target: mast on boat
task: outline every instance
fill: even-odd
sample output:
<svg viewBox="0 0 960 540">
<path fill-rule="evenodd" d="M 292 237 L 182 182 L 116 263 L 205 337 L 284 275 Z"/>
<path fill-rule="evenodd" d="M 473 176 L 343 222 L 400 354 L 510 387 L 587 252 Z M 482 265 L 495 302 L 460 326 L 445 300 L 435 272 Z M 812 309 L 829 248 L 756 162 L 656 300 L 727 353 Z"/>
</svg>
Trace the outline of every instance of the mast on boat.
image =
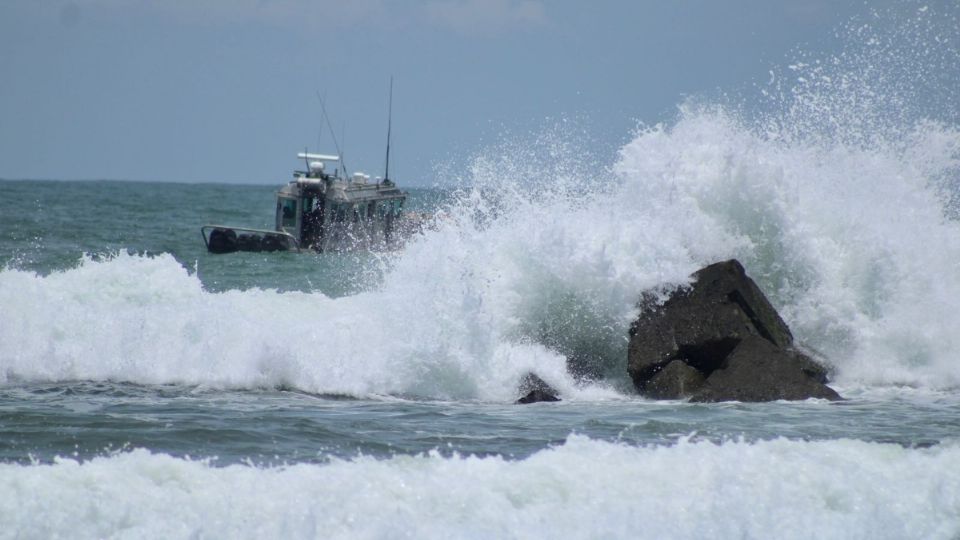
<svg viewBox="0 0 960 540">
<path fill-rule="evenodd" d="M 344 178 L 350 178 L 345 164 L 343 152 L 337 139 L 330 123 L 329 117 L 325 108 L 325 102 L 319 91 L 316 91 L 316 95 L 320 101 L 321 109 L 323 117 L 333 140 L 339 158 L 339 162 L 342 169 Z"/>
<path fill-rule="evenodd" d="M 388 124 L 386 148 L 385 172 L 384 177 L 384 181 L 389 181 L 389 171 L 390 149 L 392 118 L 392 99 L 393 77 L 391 75 L 390 79 L 389 100 L 388 105 Z"/>
</svg>

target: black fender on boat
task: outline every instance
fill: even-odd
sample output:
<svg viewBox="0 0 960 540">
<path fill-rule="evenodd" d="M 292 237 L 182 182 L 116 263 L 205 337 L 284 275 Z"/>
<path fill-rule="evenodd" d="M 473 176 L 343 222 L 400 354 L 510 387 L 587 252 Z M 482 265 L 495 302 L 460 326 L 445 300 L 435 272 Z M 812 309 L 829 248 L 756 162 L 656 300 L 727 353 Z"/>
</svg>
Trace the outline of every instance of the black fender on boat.
<svg viewBox="0 0 960 540">
<path fill-rule="evenodd" d="M 261 242 L 261 247 L 262 251 L 271 252 L 284 250 L 288 249 L 288 245 L 285 239 L 279 236 L 273 235 L 265 235 Z"/>
<path fill-rule="evenodd" d="M 238 240 L 236 232 L 231 229 L 218 228 L 211 231 L 207 247 L 211 253 L 230 253 L 238 250 Z"/>
<path fill-rule="evenodd" d="M 240 234 L 237 239 L 237 246 L 239 251 L 254 252 L 258 252 L 262 251 L 262 237 L 256 234 Z"/>
</svg>

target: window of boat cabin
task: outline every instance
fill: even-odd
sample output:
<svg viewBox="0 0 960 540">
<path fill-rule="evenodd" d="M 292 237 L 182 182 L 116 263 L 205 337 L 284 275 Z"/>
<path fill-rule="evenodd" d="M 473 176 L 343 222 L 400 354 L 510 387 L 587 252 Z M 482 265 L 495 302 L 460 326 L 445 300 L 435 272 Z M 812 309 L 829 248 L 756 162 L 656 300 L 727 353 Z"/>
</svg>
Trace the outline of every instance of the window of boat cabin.
<svg viewBox="0 0 960 540">
<path fill-rule="evenodd" d="M 282 198 L 280 202 L 282 217 L 282 221 L 281 223 L 282 227 L 296 227 L 296 207 L 297 203 L 296 199 L 286 198 Z"/>
</svg>

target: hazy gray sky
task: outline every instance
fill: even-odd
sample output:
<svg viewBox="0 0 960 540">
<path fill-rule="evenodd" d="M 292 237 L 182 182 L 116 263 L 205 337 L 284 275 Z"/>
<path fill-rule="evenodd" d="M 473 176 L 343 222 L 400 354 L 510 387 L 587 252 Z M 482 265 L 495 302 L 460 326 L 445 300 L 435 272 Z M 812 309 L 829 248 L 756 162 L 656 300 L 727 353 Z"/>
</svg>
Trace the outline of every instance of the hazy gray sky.
<svg viewBox="0 0 960 540">
<path fill-rule="evenodd" d="M 0 178 L 116 179 L 260 183 L 285 183 L 303 147 L 333 152 L 333 144 L 322 121 L 317 92 L 327 95 L 327 107 L 337 134 L 345 127 L 345 149 L 348 167 L 382 175 L 389 77 L 395 76 L 392 175 L 405 186 L 434 183 L 434 163 L 463 158 L 503 132 L 534 131 L 558 117 L 575 118 L 613 152 L 638 123 L 669 119 L 685 96 L 739 89 L 766 80 L 770 68 L 784 65 L 790 49 L 821 50 L 836 46 L 833 30 L 840 24 L 882 3 L 838 0 L 693 0 L 689 1 L 463 0 L 402 1 L 369 0 L 0 0 Z"/>
</svg>

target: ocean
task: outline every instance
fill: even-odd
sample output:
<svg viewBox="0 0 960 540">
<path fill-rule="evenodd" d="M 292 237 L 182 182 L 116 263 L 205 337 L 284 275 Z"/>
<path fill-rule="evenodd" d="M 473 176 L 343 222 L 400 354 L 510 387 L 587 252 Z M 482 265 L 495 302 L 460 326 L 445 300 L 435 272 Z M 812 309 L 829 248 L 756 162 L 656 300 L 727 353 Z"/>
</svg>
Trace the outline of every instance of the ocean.
<svg viewBox="0 0 960 540">
<path fill-rule="evenodd" d="M 806 57 L 772 73 L 752 114 L 724 100 L 684 101 L 670 123 L 637 127 L 610 162 L 588 159 L 564 122 L 526 138 L 502 140 L 470 157 L 441 187 L 410 189 L 409 207 L 436 214 L 436 225 L 395 251 L 375 253 L 206 253 L 199 226 L 218 223 L 270 228 L 277 185 L 4 180 L 0 188 L 0 538 L 959 538 L 960 526 L 960 134 L 955 99 L 936 104 L 935 61 L 905 61 L 930 49 L 875 47 L 869 30 L 857 29 L 845 54 L 823 63 Z M 626 372 L 627 331 L 642 291 L 672 292 L 703 265 L 737 257 L 789 324 L 799 344 L 827 361 L 842 401 L 698 404 L 643 399 L 634 392 Z M 516 405 L 518 379 L 533 370 L 559 391 L 562 402 Z"/>
</svg>

